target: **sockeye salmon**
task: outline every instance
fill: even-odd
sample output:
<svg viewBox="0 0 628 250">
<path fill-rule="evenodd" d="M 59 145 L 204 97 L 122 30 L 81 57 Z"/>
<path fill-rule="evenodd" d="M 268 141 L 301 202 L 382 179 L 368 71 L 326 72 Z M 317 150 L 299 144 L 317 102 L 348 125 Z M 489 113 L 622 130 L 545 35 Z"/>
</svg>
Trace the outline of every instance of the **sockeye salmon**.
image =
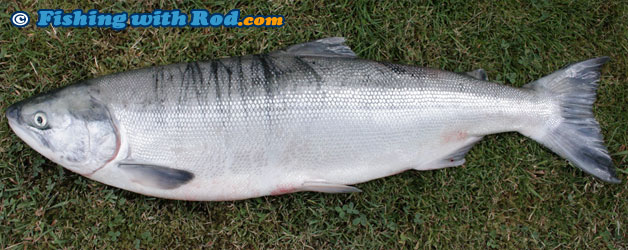
<svg viewBox="0 0 628 250">
<path fill-rule="evenodd" d="M 462 165 L 469 149 L 485 135 L 510 131 L 516 131 L 535 140 L 586 172 L 606 182 L 619 183 L 592 110 L 600 69 L 609 58 L 601 57 L 575 63 L 520 88 L 488 82 L 483 70 L 460 73 L 360 59 L 345 45 L 343 38 L 325 38 L 265 54 L 153 67 L 109 75 L 81 82 L 16 103 L 7 109 L 6 115 L 13 131 L 30 146 L 52 161 L 85 177 L 116 187 L 147 195 L 171 199 L 194 200 L 231 200 L 304 191 L 331 192 L 354 192 L 360 190 L 347 185 L 359 183 L 409 170 L 428 170 Z"/>
</svg>

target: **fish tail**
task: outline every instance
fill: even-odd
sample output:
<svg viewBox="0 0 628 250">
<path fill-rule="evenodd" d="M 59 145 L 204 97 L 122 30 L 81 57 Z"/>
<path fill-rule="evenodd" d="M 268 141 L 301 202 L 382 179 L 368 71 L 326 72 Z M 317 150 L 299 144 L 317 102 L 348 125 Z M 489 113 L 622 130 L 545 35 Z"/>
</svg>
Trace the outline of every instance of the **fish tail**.
<svg viewBox="0 0 628 250">
<path fill-rule="evenodd" d="M 532 89 L 538 96 L 546 96 L 558 104 L 559 117 L 543 123 L 543 128 L 530 131 L 524 134 L 539 142 L 584 171 L 604 181 L 611 183 L 621 183 L 621 180 L 617 178 L 615 169 L 607 149 L 604 145 L 599 125 L 594 116 L 592 109 L 596 96 L 597 83 L 600 77 L 600 67 L 610 59 L 607 57 L 599 57 L 572 64 L 551 74 L 524 86 L 524 88 Z"/>
</svg>

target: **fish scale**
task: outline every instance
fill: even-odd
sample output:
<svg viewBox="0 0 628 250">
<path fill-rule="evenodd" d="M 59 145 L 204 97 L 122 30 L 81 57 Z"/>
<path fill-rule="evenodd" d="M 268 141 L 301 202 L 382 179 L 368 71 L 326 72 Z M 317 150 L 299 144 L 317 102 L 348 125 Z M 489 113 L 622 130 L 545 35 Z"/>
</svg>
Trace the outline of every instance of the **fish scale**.
<svg viewBox="0 0 628 250">
<path fill-rule="evenodd" d="M 283 56 L 257 56 L 235 59 L 223 59 L 220 65 L 233 72 L 242 69 L 251 77 L 233 78 L 249 92 L 230 91 L 223 82 L 225 69 L 216 76 L 216 61 L 168 66 L 160 69 L 173 75 L 173 79 L 188 79 L 179 84 L 161 81 L 166 92 L 173 93 L 169 102 L 158 104 L 151 99 L 152 82 L 141 80 L 147 75 L 140 71 L 133 75 L 126 74 L 102 78 L 97 84 L 113 93 L 130 85 L 146 98 L 134 95 L 135 99 L 144 100 L 132 109 L 115 105 L 128 96 L 109 95 L 120 99 L 103 100 L 111 105 L 113 112 L 129 135 L 130 157 L 136 161 L 169 166 L 215 177 L 219 168 L 211 165 L 222 165 L 221 174 L 231 174 L 229 169 L 261 168 L 271 171 L 286 161 L 291 162 L 293 170 L 303 169 L 304 174 L 312 175 L 319 171 L 335 171 L 346 168 L 354 169 L 358 166 L 367 169 L 381 168 L 383 161 L 395 162 L 396 168 L 384 172 L 396 172 L 435 160 L 420 156 L 421 148 L 431 145 L 425 141 L 434 141 L 444 126 L 461 119 L 469 127 L 485 127 L 488 132 L 504 131 L 505 124 L 492 125 L 478 114 L 488 115 L 513 104 L 506 102 L 487 104 L 486 87 L 498 88 L 504 96 L 527 96 L 526 91 L 497 85 L 493 86 L 458 74 L 426 69 L 404 67 L 404 72 L 397 73 L 379 63 L 350 58 L 301 57 L 287 59 Z M 447 116 L 447 109 L 469 108 L 470 116 L 459 116 L 454 120 Z M 341 176 L 334 177 L 316 176 L 323 179 L 339 182 L 360 182 L 365 180 Z M 300 152 L 285 146 L 287 141 L 296 141 L 309 147 Z M 258 155 L 258 157 L 237 158 L 234 153 Z M 398 162 L 397 155 L 415 155 Z M 518 101 L 518 105 L 535 106 L 532 102 Z M 387 157 L 382 157 L 381 152 L 396 152 Z M 285 63 L 291 59 L 304 64 Z M 265 64 L 275 65 L 272 69 L 265 69 Z M 154 117 L 165 122 L 156 125 Z M 311 83 L 320 78 L 321 86 Z M 155 110 L 162 104 L 168 109 Z M 307 72 L 294 68 L 310 68 Z M 230 158 L 232 165 L 224 164 Z M 187 102 L 179 101 L 182 95 Z"/>
<path fill-rule="evenodd" d="M 411 169 L 422 170 L 459 166 L 472 145 L 488 134 L 517 131 L 540 142 L 594 176 L 609 182 L 618 182 L 591 110 L 595 88 L 604 58 L 593 59 L 572 65 L 520 88 L 487 82 L 483 70 L 463 74 L 433 69 L 370 61 L 357 58 L 340 38 L 328 38 L 294 46 L 267 54 L 152 67 L 100 77 L 62 89 L 55 94 L 18 105 L 25 117 L 45 103 L 56 110 L 50 113 L 75 112 L 76 106 L 94 106 L 102 115 L 86 120 L 74 115 L 77 124 L 92 124 L 93 130 L 74 129 L 75 136 L 101 142 L 98 146 L 108 150 L 99 151 L 100 160 L 77 163 L 57 157 L 62 150 L 43 148 L 29 138 L 45 138 L 41 135 L 30 135 L 20 129 L 20 119 L 8 119 L 18 135 L 48 157 L 71 170 L 107 184 L 148 195 L 174 199 L 199 200 L 229 200 L 302 191 L 335 192 L 353 192 L 359 190 L 346 185 L 363 182 Z M 70 100 L 69 96 L 79 93 L 85 95 L 87 100 Z M 71 155 L 82 154 L 77 152 L 62 152 Z M 95 137 L 92 130 L 102 131 Z"/>
</svg>

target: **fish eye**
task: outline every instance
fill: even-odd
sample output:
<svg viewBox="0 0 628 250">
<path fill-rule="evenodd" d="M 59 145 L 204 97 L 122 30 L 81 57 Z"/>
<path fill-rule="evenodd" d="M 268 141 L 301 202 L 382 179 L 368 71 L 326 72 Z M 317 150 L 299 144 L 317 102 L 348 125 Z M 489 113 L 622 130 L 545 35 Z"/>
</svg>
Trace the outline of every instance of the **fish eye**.
<svg viewBox="0 0 628 250">
<path fill-rule="evenodd" d="M 47 119 L 46 115 L 42 112 L 37 112 L 33 117 L 34 125 L 40 128 L 45 128 L 47 125 Z"/>
</svg>

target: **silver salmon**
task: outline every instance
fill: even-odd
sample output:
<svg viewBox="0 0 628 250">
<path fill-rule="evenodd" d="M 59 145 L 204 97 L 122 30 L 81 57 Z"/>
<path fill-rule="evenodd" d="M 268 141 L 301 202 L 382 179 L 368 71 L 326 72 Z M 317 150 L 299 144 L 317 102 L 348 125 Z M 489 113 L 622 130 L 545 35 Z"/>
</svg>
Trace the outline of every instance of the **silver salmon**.
<svg viewBox="0 0 628 250">
<path fill-rule="evenodd" d="M 266 54 L 145 68 L 87 80 L 18 102 L 7 109 L 6 115 L 13 131 L 25 142 L 45 157 L 69 170 L 102 183 L 146 195 L 180 200 L 231 200 L 304 191 L 339 193 L 361 191 L 351 185 L 409 170 L 429 170 L 463 165 L 468 150 L 485 135 L 510 131 L 516 131 L 535 140 L 586 172 L 606 182 L 620 183 L 592 112 L 601 67 L 609 58 L 601 57 L 575 63 L 519 88 L 488 82 L 484 70 L 460 73 L 360 59 L 337 36 L 296 45 Z"/>
</svg>

